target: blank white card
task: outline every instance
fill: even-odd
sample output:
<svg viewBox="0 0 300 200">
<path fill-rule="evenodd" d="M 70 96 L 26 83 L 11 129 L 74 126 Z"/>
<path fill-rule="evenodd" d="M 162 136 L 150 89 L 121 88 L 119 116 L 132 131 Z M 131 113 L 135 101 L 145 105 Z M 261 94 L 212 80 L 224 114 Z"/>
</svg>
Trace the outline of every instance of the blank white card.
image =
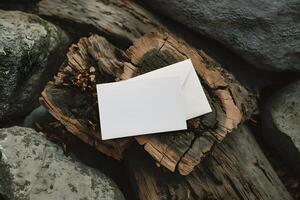
<svg viewBox="0 0 300 200">
<path fill-rule="evenodd" d="M 180 82 L 178 77 L 165 77 L 163 78 L 158 78 L 129 81 L 125 81 L 101 84 L 97 84 L 97 92 L 102 140 L 117 138 L 163 132 L 187 129 L 185 112 L 184 107 L 184 102 L 182 94 Z"/>
<path fill-rule="evenodd" d="M 182 61 L 162 68 L 143 74 L 138 76 L 131 79 L 130 80 L 150 79 L 154 78 L 173 77 L 178 77 L 180 81 L 185 105 L 186 120 L 211 112 L 212 110 L 206 96 L 196 72 L 192 63 L 190 59 Z"/>
</svg>

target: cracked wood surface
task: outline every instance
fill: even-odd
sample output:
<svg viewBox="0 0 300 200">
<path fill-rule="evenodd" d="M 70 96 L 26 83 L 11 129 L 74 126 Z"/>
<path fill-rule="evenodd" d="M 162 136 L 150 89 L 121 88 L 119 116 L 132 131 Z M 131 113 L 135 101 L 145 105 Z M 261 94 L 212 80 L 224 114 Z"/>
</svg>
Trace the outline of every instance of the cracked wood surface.
<svg viewBox="0 0 300 200">
<path fill-rule="evenodd" d="M 176 39 L 166 33 L 151 33 L 139 39 L 125 52 L 112 45 L 104 38 L 97 35 L 81 38 L 78 44 L 72 45 L 67 55 L 67 59 L 61 67 L 53 82 L 49 82 L 42 94 L 41 102 L 57 120 L 66 126 L 67 130 L 89 144 L 94 146 L 100 151 L 117 159 L 121 159 L 124 150 L 133 138 L 101 141 L 101 131 L 99 124 L 96 91 L 95 87 L 96 83 L 102 83 L 127 79 L 140 73 L 144 73 L 185 59 L 190 57 L 207 93 L 213 112 L 208 114 L 188 121 L 188 130 L 168 133 L 135 137 L 139 144 L 143 145 L 145 150 L 161 165 L 172 171 L 178 170 L 183 175 L 190 173 L 193 169 L 212 149 L 217 143 L 223 140 L 227 133 L 232 131 L 241 121 L 249 118 L 255 106 L 250 94 L 227 72 L 221 68 L 205 54 L 194 49 L 182 41 Z"/>
<path fill-rule="evenodd" d="M 186 176 L 181 176 L 177 174 L 164 171 L 155 167 L 154 162 L 137 149 L 130 149 L 126 155 L 125 162 L 128 167 L 131 176 L 133 177 L 132 182 L 137 192 L 138 199 L 143 200 L 158 200 L 175 199 L 179 200 L 218 199 L 223 199 L 238 200 L 242 199 L 273 200 L 290 200 L 292 199 L 265 156 L 258 145 L 249 129 L 245 126 L 241 126 L 225 138 L 224 142 L 217 146 L 212 154 L 203 160 L 201 164 L 195 167 L 195 170 Z"/>
<path fill-rule="evenodd" d="M 162 165 L 172 171 L 178 170 L 182 175 L 188 175 L 206 154 L 210 152 L 214 145 L 222 141 L 226 135 L 234 129 L 244 120 L 249 118 L 255 106 L 255 104 L 247 90 L 236 81 L 233 76 L 218 66 L 218 64 L 208 57 L 204 52 L 198 51 L 182 41 L 168 34 L 156 33 L 151 33 L 136 40 L 133 45 L 126 51 L 133 64 L 139 68 L 138 72 L 142 73 L 180 61 L 190 58 L 201 81 L 204 87 L 207 92 L 213 112 L 209 114 L 188 120 L 189 130 L 161 135 L 148 135 L 136 137 L 137 141 L 144 146 L 145 150 L 151 155 Z"/>
<path fill-rule="evenodd" d="M 127 59 L 123 52 L 112 45 L 104 38 L 96 35 L 87 38 L 85 37 L 80 39 L 79 43 L 71 46 L 67 54 L 67 60 L 63 63 L 53 81 L 49 82 L 42 93 L 41 104 L 59 121 L 65 126 L 67 130 L 88 144 L 94 146 L 101 152 L 118 160 L 122 159 L 123 153 L 131 139 L 127 138 L 112 140 L 102 141 L 101 137 L 99 124 L 96 91 L 95 84 L 114 81 L 116 77 L 121 77 L 126 78 L 127 74 L 132 77 L 130 64 L 123 63 L 123 59 Z M 118 57 L 121 61 L 117 59 Z"/>
<path fill-rule="evenodd" d="M 135 39 L 140 37 L 149 32 L 164 31 L 166 28 L 162 26 L 152 14 L 136 3 L 130 0 L 67 0 L 69 1 L 61 0 L 42 0 L 37 4 L 38 14 L 41 15 L 51 17 L 58 18 L 67 22 L 74 22 L 80 25 L 88 25 L 94 27 L 102 34 L 124 43 L 128 44 L 132 43 Z"/>
<path fill-rule="evenodd" d="M 73 68 L 85 68 L 79 65 L 86 65 L 87 69 L 92 66 L 97 69 L 97 74 L 92 74 L 91 77 L 98 77 L 98 82 L 108 82 L 132 77 L 137 73 L 144 73 L 155 68 L 151 66 L 162 67 L 190 57 L 205 88 L 213 109 L 213 113 L 188 121 L 189 130 L 176 133 L 139 137 L 135 138 L 158 163 L 172 171 L 178 170 L 183 175 L 190 173 L 193 169 L 226 135 L 243 120 L 248 119 L 255 107 L 254 103 L 246 89 L 239 84 L 234 78 L 203 52 L 192 48 L 171 33 L 165 34 L 168 30 L 155 16 L 133 1 L 123 0 L 81 0 L 77 1 L 73 0 L 68 1 L 58 0 L 42 0 L 37 4 L 38 14 L 64 22 L 79 25 L 88 25 L 93 30 L 114 42 L 117 47 L 127 47 L 135 41 L 134 45 L 127 50 L 128 57 L 122 50 L 106 45 L 94 44 L 83 38 L 80 43 L 84 43 L 83 40 L 92 44 L 84 45 L 77 44 L 84 53 L 78 53 L 75 48 L 69 52 L 67 61 L 68 65 L 66 72 Z M 55 95 L 51 96 L 51 91 L 58 90 L 63 93 L 61 88 L 57 88 L 59 84 L 64 85 L 59 77 L 51 90 L 48 85 L 43 94 L 44 103 L 61 115 L 56 117 L 63 123 L 69 120 L 69 130 L 79 135 L 90 144 L 98 144 L 98 149 L 103 151 L 107 154 L 120 159 L 124 148 L 115 155 L 113 147 L 118 143 L 110 144 L 108 148 L 104 148 L 99 141 L 100 129 L 97 133 L 97 120 L 91 120 L 86 116 L 79 116 L 69 113 L 71 109 L 54 101 L 50 102 L 49 98 L 55 99 Z M 72 84 L 85 90 L 89 87 L 93 88 L 94 86 L 89 86 L 89 81 L 81 81 L 87 79 L 89 68 L 84 71 L 76 70 Z M 85 94 L 78 94 L 69 95 L 84 99 L 94 106 L 95 96 L 85 98 Z M 96 106 L 91 110 L 81 105 L 83 114 L 86 108 L 91 112 L 92 119 L 97 119 Z M 139 39 L 142 35 L 153 31 L 162 33 L 160 34 L 151 34 Z M 92 55 L 98 51 L 104 51 L 108 55 Z M 92 129 L 86 135 L 84 131 Z M 80 110 L 80 106 L 74 110 Z M 90 59 L 88 63 L 83 62 Z M 58 110 L 64 107 L 63 111 Z M 67 120 L 62 116 L 67 116 Z M 92 128 L 96 127 L 96 131 Z"/>
</svg>

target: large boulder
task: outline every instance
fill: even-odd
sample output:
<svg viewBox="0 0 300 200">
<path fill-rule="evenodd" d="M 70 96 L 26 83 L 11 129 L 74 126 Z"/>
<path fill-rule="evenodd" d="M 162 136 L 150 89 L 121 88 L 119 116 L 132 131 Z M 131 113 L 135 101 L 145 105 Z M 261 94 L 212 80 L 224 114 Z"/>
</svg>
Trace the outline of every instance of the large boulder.
<svg viewBox="0 0 300 200">
<path fill-rule="evenodd" d="M 162 14 L 167 16 L 187 26 L 192 29 L 218 41 L 234 51 L 241 56 L 247 61 L 256 67 L 274 71 L 291 70 L 300 71 L 300 5 L 299 0 L 258 0 L 252 1 L 238 0 L 234 1 L 228 0 L 215 0 L 211 1 L 201 0 L 175 0 L 171 1 L 159 0 L 145 0 L 149 5 Z"/>
<path fill-rule="evenodd" d="M 8 11 L 0 10 L 0 96 L 0 121 L 8 120 L 20 117 L 31 111 L 38 104 L 38 97 L 43 87 L 52 76 L 59 66 L 63 59 L 63 55 L 68 43 L 68 37 L 61 29 L 35 15 L 17 11 Z"/>
<path fill-rule="evenodd" d="M 300 175 L 300 80 L 284 88 L 269 98 L 269 99 L 265 104 L 262 114 L 262 118 L 263 132 L 265 139 L 273 148 L 277 150 L 280 155 L 285 161 L 289 163 L 292 168 Z"/>
<path fill-rule="evenodd" d="M 108 177 L 99 171 L 84 165 L 70 157 L 66 157 L 60 147 L 44 138 L 42 134 L 37 132 L 32 129 L 19 127 L 11 127 L 13 128 L 0 129 L 0 199 L 9 200 L 7 199 L 22 200 L 38 200 L 42 199 L 53 200 L 67 199 L 112 200 L 123 200 L 124 196 L 113 181 Z"/>
</svg>

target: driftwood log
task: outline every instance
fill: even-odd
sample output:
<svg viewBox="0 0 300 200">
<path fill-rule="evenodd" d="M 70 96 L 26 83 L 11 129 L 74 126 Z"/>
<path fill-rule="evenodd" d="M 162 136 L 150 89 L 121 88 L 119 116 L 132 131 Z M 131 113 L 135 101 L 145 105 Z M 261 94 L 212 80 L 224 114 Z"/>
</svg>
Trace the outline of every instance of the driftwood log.
<svg viewBox="0 0 300 200">
<path fill-rule="evenodd" d="M 121 159 L 122 153 L 131 139 L 113 141 L 100 142 L 100 136 L 95 105 L 95 96 L 94 85 L 89 86 L 92 92 L 82 91 L 81 95 L 73 88 L 74 83 L 80 86 L 83 76 L 89 76 L 90 73 L 94 73 L 91 77 L 96 76 L 96 83 L 105 82 L 129 78 L 139 73 L 143 73 L 184 59 L 191 58 L 202 82 L 206 88 L 207 93 L 213 103 L 214 112 L 204 117 L 189 121 L 189 131 L 174 133 L 170 135 L 137 137 L 135 138 L 157 162 L 172 171 L 178 169 L 181 174 L 189 174 L 203 157 L 235 127 L 243 120 L 248 119 L 254 109 L 253 98 L 249 98 L 249 93 L 228 73 L 221 68 L 203 52 L 194 49 L 179 39 L 171 33 L 159 35 L 153 34 L 140 39 L 145 34 L 151 32 L 169 32 L 167 28 L 152 14 L 133 1 L 119 0 L 75 0 L 66 1 L 60 0 L 41 0 L 37 6 L 38 14 L 75 25 L 92 27 L 93 31 L 112 41 L 117 47 L 98 37 L 83 38 L 71 48 L 67 59 L 55 81 L 49 84 L 43 93 L 42 101 L 52 114 L 66 126 L 68 130 L 106 154 L 112 156 L 117 159 Z M 78 105 L 83 110 L 87 111 L 87 115 L 83 115 L 81 111 L 77 112 L 73 105 L 68 105 L 67 99 L 63 104 L 56 93 L 60 93 L 60 97 L 65 99 L 78 97 Z M 71 79 L 77 76 L 78 81 L 74 80 L 69 82 L 62 78 L 67 74 L 74 69 Z M 128 49 L 126 53 L 116 47 L 127 48 L 135 41 L 134 45 Z M 84 106 L 83 100 L 93 105 L 89 108 Z M 88 72 L 93 70 L 97 72 Z M 76 112 L 81 114 L 77 116 Z"/>
<path fill-rule="evenodd" d="M 241 199 L 274 200 L 288 200 L 292 199 L 268 161 L 260 149 L 249 129 L 245 126 L 242 126 L 236 130 L 225 139 L 222 144 L 218 145 L 210 156 L 206 157 L 199 166 L 195 167 L 195 170 L 186 176 L 181 176 L 177 174 L 167 172 L 155 167 L 153 161 L 145 156 L 142 152 L 135 149 L 130 149 L 125 159 L 129 170 L 130 170 L 133 184 L 137 192 L 138 199 L 143 200 L 158 200 L 175 199 L 180 200 L 219 199 L 237 200 Z"/>
<path fill-rule="evenodd" d="M 71 133 L 77 136 L 87 143 L 94 146 L 100 151 L 117 159 L 121 159 L 124 150 L 133 138 L 103 141 L 101 139 L 101 131 L 99 125 L 95 84 L 126 79 L 185 59 L 190 57 L 207 94 L 214 112 L 188 121 L 188 130 L 169 133 L 134 137 L 155 160 L 159 164 L 172 171 L 178 170 L 183 175 L 189 174 L 198 163 L 210 152 L 213 147 L 224 139 L 226 135 L 244 120 L 249 118 L 255 106 L 250 94 L 229 74 L 203 52 L 198 51 L 182 41 L 166 33 L 150 33 L 134 42 L 132 46 L 125 52 L 114 46 L 102 37 L 95 35 L 82 38 L 79 43 L 72 46 L 67 54 L 67 59 L 60 69 L 53 82 L 49 82 L 42 94 L 41 102 L 57 120 L 61 122 Z"/>
<path fill-rule="evenodd" d="M 229 73 L 202 51 L 194 48 L 177 38 L 176 33 L 172 33 L 163 25 L 161 21 L 141 6 L 130 0 L 41 0 L 37 5 L 38 14 L 76 28 L 71 29 L 80 32 L 86 28 L 97 35 L 81 38 L 79 42 L 71 47 L 67 55 L 66 61 L 61 65 L 59 73 L 55 77 L 53 81 L 48 83 L 42 94 L 40 101 L 57 120 L 72 134 L 107 155 L 119 160 L 124 159 L 130 171 L 140 199 L 152 199 L 156 200 L 171 199 L 291 199 L 289 195 L 266 159 L 252 136 L 246 128 L 233 131 L 237 126 L 245 120 L 249 119 L 256 106 L 251 94 Z M 123 80 L 188 58 L 191 58 L 203 86 L 213 109 L 212 113 L 188 121 L 188 130 L 165 134 L 151 135 L 113 140 L 102 141 L 98 117 L 95 84 Z M 142 147 L 134 149 L 133 141 L 137 141 Z M 155 167 L 154 163 L 163 166 L 168 170 Z M 232 131 L 236 132 L 226 137 Z M 170 173 L 176 170 L 180 173 Z M 224 142 L 220 143 L 225 138 Z"/>
<path fill-rule="evenodd" d="M 98 33 L 105 36 L 105 37 L 118 42 L 118 45 L 130 45 L 136 39 L 147 33 L 167 30 L 158 20 L 155 16 L 133 1 L 129 0 L 88 0 L 41 0 L 38 4 L 37 9 L 39 15 L 55 18 L 70 24 L 85 27 L 85 28 L 90 27 Z"/>
<path fill-rule="evenodd" d="M 254 102 L 247 90 L 243 87 L 227 72 L 203 52 L 195 49 L 179 39 L 171 33 L 164 33 L 169 31 L 156 17 L 133 1 L 119 0 L 108 1 L 104 0 L 72 0 L 68 1 L 58 0 L 41 0 L 38 4 L 37 8 L 40 15 L 54 18 L 67 23 L 92 27 L 95 32 L 112 41 L 114 45 L 108 42 L 104 38 L 96 36 L 81 39 L 78 44 L 72 46 L 67 54 L 68 58 L 61 68 L 54 82 L 49 83 L 42 94 L 41 102 L 47 107 L 50 113 L 65 125 L 68 130 L 89 144 L 96 146 L 98 150 L 117 159 L 122 159 L 122 153 L 132 138 L 107 141 L 100 141 L 100 130 L 96 105 L 95 90 L 95 83 L 100 83 L 126 79 L 136 75 L 186 59 L 191 58 L 197 72 L 205 88 L 214 111 L 210 114 L 189 121 L 189 130 L 176 133 L 138 137 L 134 137 L 157 162 L 172 171 L 178 170 L 183 175 L 189 174 L 207 153 L 241 122 L 249 118 L 255 106 Z M 159 32 L 142 37 L 143 35 L 152 31 Z M 120 49 L 132 45 L 126 52 Z M 72 104 L 68 103 L 70 98 L 73 100 Z"/>
</svg>

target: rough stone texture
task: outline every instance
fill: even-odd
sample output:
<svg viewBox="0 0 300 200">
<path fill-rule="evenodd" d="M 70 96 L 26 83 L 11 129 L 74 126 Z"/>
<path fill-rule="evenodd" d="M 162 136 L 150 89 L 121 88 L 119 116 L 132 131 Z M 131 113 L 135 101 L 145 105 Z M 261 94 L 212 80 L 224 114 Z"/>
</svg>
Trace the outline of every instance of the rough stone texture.
<svg viewBox="0 0 300 200">
<path fill-rule="evenodd" d="M 282 157 L 284 159 L 288 162 L 295 171 L 297 173 L 300 175 L 300 109 L 300 80 L 288 86 L 287 86 L 270 97 L 269 101 L 266 102 L 265 107 L 262 114 L 263 126 L 264 130 L 263 131 L 266 141 L 270 143 L 274 149 L 276 149 Z"/>
<path fill-rule="evenodd" d="M 78 199 L 117 200 L 122 200 L 125 198 L 113 181 L 105 175 L 95 169 L 86 166 L 69 157 L 66 157 L 60 147 L 44 138 L 42 134 L 37 132 L 32 129 L 19 127 L 14 127 L 6 129 L 0 129 L 0 199 L 29 200 L 38 200 L 43 199 L 48 200 L 71 199 Z"/>
<path fill-rule="evenodd" d="M 58 67 L 62 60 L 64 52 L 68 42 L 68 37 L 61 29 L 37 16 L 17 11 L 8 11 L 0 10 L 0 96 L 0 121 L 7 120 L 19 117 L 31 111 L 37 104 L 38 97 L 45 83 L 51 78 L 51 74 L 55 72 L 55 67 Z"/>
<path fill-rule="evenodd" d="M 159 12 L 207 36 L 217 40 L 233 50 L 254 66 L 260 68 L 271 70 L 280 71 L 289 69 L 290 70 L 300 71 L 300 4 L 299 0 L 254 0 L 247 1 L 243 0 L 238 0 L 233 2 L 229 0 L 221 1 L 187 0 L 176 0 L 172 1 L 158 0 L 146 0 L 145 2 Z"/>
</svg>

